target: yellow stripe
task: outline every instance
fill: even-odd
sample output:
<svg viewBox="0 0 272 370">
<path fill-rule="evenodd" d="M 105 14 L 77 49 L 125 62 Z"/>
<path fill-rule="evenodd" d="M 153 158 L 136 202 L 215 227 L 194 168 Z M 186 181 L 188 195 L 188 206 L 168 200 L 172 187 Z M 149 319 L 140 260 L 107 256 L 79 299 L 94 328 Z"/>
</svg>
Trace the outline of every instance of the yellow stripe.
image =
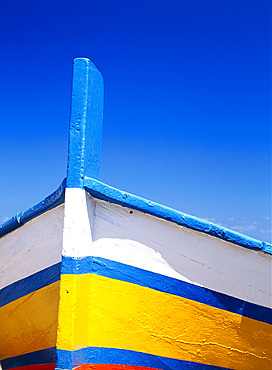
<svg viewBox="0 0 272 370">
<path fill-rule="evenodd" d="M 153 290 L 145 287 L 92 274 L 82 275 L 61 275 L 61 299 L 59 315 L 59 327 L 57 347 L 61 349 L 71 350 L 91 346 L 127 349 L 177 359 L 236 369 L 270 369 L 271 347 L 271 325 L 226 311 L 173 295 Z"/>
<path fill-rule="evenodd" d="M 80 302 L 76 302 L 76 293 L 77 281 L 78 275 L 61 275 L 60 286 L 60 297 L 58 319 L 57 348 L 72 351 L 74 347 L 74 336 L 75 318 L 76 304 L 80 304 Z M 85 333 L 85 329 L 82 333 L 82 337 Z M 85 323 L 88 329 L 88 322 Z M 86 301 L 88 298 L 86 296 Z M 86 307 L 84 303 L 84 308 Z M 80 318 L 77 319 L 80 320 Z"/>
<path fill-rule="evenodd" d="M 1 324 L 0 335 L 0 359 L 16 356 L 31 352 L 56 346 L 57 324 L 59 297 L 59 287 L 60 283 L 59 281 L 20 298 L 0 308 L 0 320 Z"/>
</svg>

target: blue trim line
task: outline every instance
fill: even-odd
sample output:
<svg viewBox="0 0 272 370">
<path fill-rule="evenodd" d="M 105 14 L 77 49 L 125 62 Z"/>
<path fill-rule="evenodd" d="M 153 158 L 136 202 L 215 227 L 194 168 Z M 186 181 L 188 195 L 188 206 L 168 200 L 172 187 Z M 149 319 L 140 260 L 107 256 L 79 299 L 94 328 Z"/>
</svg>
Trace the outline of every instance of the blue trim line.
<svg viewBox="0 0 272 370">
<path fill-rule="evenodd" d="M 83 188 L 83 183 L 84 175 L 90 176 L 99 180 L 102 137 L 103 111 L 103 94 L 104 90 L 103 83 L 103 77 L 91 61 L 85 58 L 76 58 L 73 63 L 73 77 L 70 120 L 69 139 L 69 150 L 67 172 L 67 188 Z"/>
<path fill-rule="evenodd" d="M 0 307 L 1 307 L 7 304 L 24 296 L 44 287 L 52 284 L 60 279 L 61 262 L 56 264 L 51 266 L 20 280 L 13 283 L 7 286 L 0 290 Z"/>
<path fill-rule="evenodd" d="M 56 363 L 56 347 L 46 349 L 42 350 L 33 352 L 18 356 L 8 358 L 0 361 L 1 363 L 2 369 L 5 370 L 19 367 L 35 365 L 40 364 L 47 364 Z"/>
<path fill-rule="evenodd" d="M 122 349 L 98 347 L 88 347 L 71 352 L 57 349 L 57 359 L 56 369 L 71 369 L 83 365 L 87 363 L 92 364 L 110 364 L 119 365 L 138 366 L 154 368 L 162 370 L 178 370 L 182 369 L 186 370 L 219 369 L 221 370 L 226 368 L 199 363 L 186 361 L 153 355 L 145 353 Z"/>
<path fill-rule="evenodd" d="M 15 216 L 3 223 L 0 227 L 0 237 L 1 237 L 20 227 L 29 221 L 42 214 L 54 208 L 63 203 L 64 203 L 65 193 L 66 181 L 66 177 L 57 190 L 47 197 L 42 201 L 30 208 L 26 211 L 17 213 Z"/>
<path fill-rule="evenodd" d="M 200 219 L 170 208 L 134 195 L 114 188 L 92 178 L 85 177 L 84 184 L 85 189 L 95 198 L 140 211 L 177 224 L 200 232 L 205 233 L 223 240 L 229 242 L 233 243 L 252 250 L 261 251 L 268 254 L 272 254 L 272 245 L 269 243 L 263 242 L 236 232 L 221 226 Z"/>
<path fill-rule="evenodd" d="M 173 278 L 114 261 L 98 257 L 88 257 L 76 258 L 63 256 L 61 274 L 85 274 L 90 273 L 143 286 L 166 293 L 182 297 L 217 308 L 270 324 L 272 324 L 272 309 L 255 304 L 221 293 L 202 287 Z"/>
</svg>

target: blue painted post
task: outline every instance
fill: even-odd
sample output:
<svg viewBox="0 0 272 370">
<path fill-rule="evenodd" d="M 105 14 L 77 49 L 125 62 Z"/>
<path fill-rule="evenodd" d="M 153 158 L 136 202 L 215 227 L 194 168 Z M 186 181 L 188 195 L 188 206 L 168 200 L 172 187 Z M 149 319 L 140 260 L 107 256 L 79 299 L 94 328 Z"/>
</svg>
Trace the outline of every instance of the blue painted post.
<svg viewBox="0 0 272 370">
<path fill-rule="evenodd" d="M 91 61 L 85 58 L 75 58 L 73 65 L 73 73 L 72 92 L 69 137 L 68 159 L 67 174 L 67 183 L 66 187 L 71 188 L 83 188 L 84 177 L 87 176 L 99 180 L 100 174 L 100 164 L 102 137 L 103 109 L 103 77 Z"/>
</svg>

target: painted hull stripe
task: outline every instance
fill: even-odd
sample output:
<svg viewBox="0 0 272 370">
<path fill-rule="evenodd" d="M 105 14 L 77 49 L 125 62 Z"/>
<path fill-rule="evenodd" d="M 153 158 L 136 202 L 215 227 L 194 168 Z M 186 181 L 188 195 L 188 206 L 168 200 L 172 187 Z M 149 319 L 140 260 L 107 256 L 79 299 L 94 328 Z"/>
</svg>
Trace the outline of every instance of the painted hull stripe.
<svg viewBox="0 0 272 370">
<path fill-rule="evenodd" d="M 125 207 L 133 209 L 177 224 L 212 236 L 241 246 L 249 249 L 258 250 L 271 255 L 272 253 L 272 245 L 269 243 L 263 242 L 218 225 L 209 222 L 159 204 L 112 187 L 92 178 L 85 177 L 84 182 L 84 188 L 95 198 Z"/>
<path fill-rule="evenodd" d="M 103 364 L 85 364 L 75 368 L 78 370 L 158 370 L 158 369 L 147 367 L 137 366 L 123 365 Z"/>
<path fill-rule="evenodd" d="M 166 370 L 195 369 L 199 370 L 204 369 L 228 369 L 220 367 L 198 363 L 179 360 L 157 356 L 135 351 L 111 348 L 95 347 L 88 347 L 72 352 L 73 364 L 71 364 L 71 352 L 57 349 L 57 357 L 59 362 L 57 364 L 56 369 L 65 369 L 78 367 L 84 364 L 105 364 L 120 365 L 137 366 L 141 368 L 157 369 Z M 107 369 L 113 369 L 110 365 Z"/>
<path fill-rule="evenodd" d="M 27 369 L 30 369 L 30 366 L 39 365 L 41 364 L 49 366 L 51 364 L 55 364 L 56 362 L 56 347 L 51 347 L 53 348 L 49 348 L 29 353 L 22 355 L 9 358 L 2 360 L 1 361 L 2 369 L 4 370 L 16 368 L 21 368 L 27 367 Z M 39 369 L 41 369 L 40 366 Z"/>
<path fill-rule="evenodd" d="M 40 351 L 46 348 L 51 348 L 56 346 L 57 334 L 58 312 L 60 288 L 60 281 L 58 281 L 20 298 L 0 308 L 0 316 L 3 323 L 1 327 L 0 346 L 0 359 L 5 359 L 23 355 L 35 351 Z"/>
<path fill-rule="evenodd" d="M 62 274 L 84 274 L 91 273 L 102 276 L 135 284 L 146 287 L 166 293 L 172 294 L 227 311 L 270 324 L 272 324 L 272 309 L 248 302 L 205 288 L 176 279 L 117 262 L 98 257 L 88 257 L 76 259 L 72 257 L 63 257 L 62 268 Z"/>
<path fill-rule="evenodd" d="M 62 308 L 59 312 L 59 331 L 57 348 L 69 351 L 76 349 L 88 347 L 97 347 L 116 348 L 133 351 L 185 361 L 194 362 L 210 365 L 240 369 L 246 369 L 252 366 L 257 369 L 270 369 L 271 347 L 271 325 L 181 297 L 162 292 L 138 285 L 93 274 L 82 275 L 62 275 L 60 297 Z"/>
<path fill-rule="evenodd" d="M 60 280 L 60 275 L 61 263 L 56 263 L 58 264 L 53 265 L 25 278 L 15 282 L 7 286 L 0 290 L 0 307 L 1 307 L 11 302 L 35 291 L 51 284 L 55 282 Z"/>
<path fill-rule="evenodd" d="M 44 200 L 33 206 L 24 212 L 20 212 L 10 219 L 3 223 L 0 227 L 0 238 L 5 235 L 22 226 L 26 223 L 44 213 L 58 206 L 64 202 L 65 194 L 66 181 L 66 177 L 57 190 L 47 197 Z"/>
<path fill-rule="evenodd" d="M 53 364 L 41 364 L 26 366 L 20 367 L 16 367 L 16 370 L 55 370 L 55 363 L 51 363 Z"/>
</svg>

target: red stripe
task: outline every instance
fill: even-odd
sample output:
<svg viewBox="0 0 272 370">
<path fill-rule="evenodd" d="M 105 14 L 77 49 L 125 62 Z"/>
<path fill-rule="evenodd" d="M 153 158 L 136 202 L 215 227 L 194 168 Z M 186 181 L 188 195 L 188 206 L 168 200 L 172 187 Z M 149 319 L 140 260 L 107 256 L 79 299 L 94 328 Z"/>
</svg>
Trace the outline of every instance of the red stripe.
<svg viewBox="0 0 272 370">
<path fill-rule="evenodd" d="M 109 364 L 85 364 L 75 368 L 78 370 L 162 370 L 162 369 L 138 366 L 123 365 Z"/>
<path fill-rule="evenodd" d="M 52 363 L 54 364 L 40 364 L 26 366 L 20 367 L 13 368 L 15 369 L 18 370 L 55 370 L 55 368 L 56 364 Z"/>
</svg>

